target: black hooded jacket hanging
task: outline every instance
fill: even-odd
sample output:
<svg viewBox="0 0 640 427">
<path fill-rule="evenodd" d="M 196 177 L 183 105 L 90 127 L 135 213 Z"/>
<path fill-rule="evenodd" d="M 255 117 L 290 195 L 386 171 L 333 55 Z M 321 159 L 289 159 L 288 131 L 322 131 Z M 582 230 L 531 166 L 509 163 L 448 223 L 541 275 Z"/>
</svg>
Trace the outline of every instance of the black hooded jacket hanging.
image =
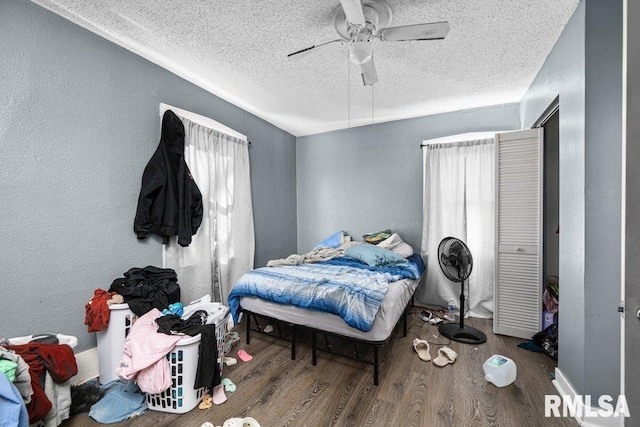
<svg viewBox="0 0 640 427">
<path fill-rule="evenodd" d="M 139 239 L 145 239 L 150 232 L 162 236 L 163 244 L 168 244 L 170 236 L 178 235 L 178 244 L 184 247 L 189 245 L 202 221 L 203 209 L 201 193 L 191 175 L 184 158 L 184 139 L 185 135 L 183 123 L 170 109 L 163 114 L 161 137 L 158 147 L 145 168 L 142 178 L 142 184 L 134 224 L 134 231 Z"/>
</svg>

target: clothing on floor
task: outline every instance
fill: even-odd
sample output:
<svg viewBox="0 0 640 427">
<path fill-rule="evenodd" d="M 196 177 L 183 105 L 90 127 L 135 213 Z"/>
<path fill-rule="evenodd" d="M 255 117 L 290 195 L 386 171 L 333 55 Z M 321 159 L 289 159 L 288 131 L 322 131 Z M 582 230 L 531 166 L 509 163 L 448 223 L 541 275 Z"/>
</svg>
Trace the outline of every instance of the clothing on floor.
<svg viewBox="0 0 640 427">
<path fill-rule="evenodd" d="M 158 325 L 158 332 L 169 335 L 177 333 L 181 333 L 193 336 L 201 334 L 198 355 L 198 364 L 196 374 L 196 379 L 194 385 L 194 390 L 203 387 L 211 390 L 216 386 L 220 384 L 220 370 L 217 362 L 218 354 L 216 335 L 216 324 L 207 324 L 208 312 L 205 310 L 198 310 L 185 320 L 176 315 L 168 315 L 160 317 L 155 320 Z"/>
<path fill-rule="evenodd" d="M 28 343 L 20 345 L 11 345 L 7 347 L 20 355 L 29 366 L 29 371 L 33 393 L 31 401 L 27 404 L 27 408 L 29 415 L 29 423 L 33 424 L 44 419 L 52 408 L 55 402 L 50 401 L 45 392 L 45 373 L 49 374 L 53 382 L 60 384 L 67 382 L 71 377 L 77 374 L 77 365 L 73 351 L 70 346 L 63 344 Z"/>
<path fill-rule="evenodd" d="M 70 415 L 74 415 L 80 413 L 89 412 L 92 406 L 99 401 L 105 396 L 105 392 L 99 383 L 97 379 L 92 379 L 84 383 L 71 386 L 71 398 L 72 402 L 70 410 Z"/>
<path fill-rule="evenodd" d="M 139 239 L 145 239 L 149 233 L 160 235 L 163 240 L 163 244 L 168 244 L 170 236 L 178 236 L 178 244 L 184 247 L 190 244 L 194 235 L 201 224 L 203 216 L 202 196 L 187 166 L 184 155 L 184 141 L 185 133 L 183 124 L 179 117 L 169 109 L 163 114 L 161 138 L 158 147 L 145 168 L 142 178 L 142 183 L 134 223 L 134 231 Z"/>
<path fill-rule="evenodd" d="M 143 414 L 147 409 L 147 405 L 145 395 L 133 381 L 114 380 L 101 386 L 105 394 L 101 399 L 92 406 L 89 412 L 89 416 L 98 422 L 104 424 L 116 423 Z"/>
<path fill-rule="evenodd" d="M 132 326 L 124 344 L 123 356 L 116 370 L 116 374 L 121 378 L 127 380 L 134 379 L 142 391 L 153 394 L 161 393 L 172 385 L 172 377 L 166 356 L 184 336 L 176 335 L 157 334 L 158 326 L 155 321 L 162 314 L 159 310 L 154 308 L 139 318 Z"/>
<path fill-rule="evenodd" d="M 6 376 L 0 373 L 0 427 L 29 427 L 29 417 L 25 403 L 17 388 L 8 380 Z"/>
<path fill-rule="evenodd" d="M 180 301 L 180 289 L 175 271 L 168 268 L 160 268 L 152 266 L 148 266 L 144 268 L 132 268 L 124 273 L 124 278 L 119 278 L 114 280 L 109 288 L 109 292 L 115 292 L 123 296 L 125 301 L 129 306 L 133 313 L 140 317 L 148 312 L 153 308 L 161 310 L 167 309 L 169 305 Z"/>
<path fill-rule="evenodd" d="M 88 325 L 88 333 L 102 331 L 108 327 L 110 312 L 107 302 L 114 293 L 110 293 L 102 289 L 96 289 L 92 298 L 85 306 L 85 325 Z"/>
</svg>

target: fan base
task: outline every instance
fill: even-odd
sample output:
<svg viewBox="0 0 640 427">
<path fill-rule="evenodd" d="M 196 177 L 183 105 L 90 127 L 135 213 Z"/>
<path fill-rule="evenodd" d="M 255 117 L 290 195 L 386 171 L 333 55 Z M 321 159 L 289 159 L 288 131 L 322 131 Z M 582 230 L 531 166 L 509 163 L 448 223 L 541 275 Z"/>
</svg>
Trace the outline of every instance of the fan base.
<svg viewBox="0 0 640 427">
<path fill-rule="evenodd" d="M 391 24 L 393 15 L 392 10 L 388 3 L 384 0 L 362 0 L 363 12 L 367 21 L 374 21 L 375 31 L 372 32 L 374 36 L 381 30 L 388 27 Z M 334 27 L 339 36 L 345 40 L 351 40 L 351 34 L 350 30 L 351 26 L 347 20 L 343 9 L 340 4 L 335 10 L 333 16 Z"/>
<path fill-rule="evenodd" d="M 486 342 L 486 335 L 478 329 L 468 326 L 461 327 L 457 324 L 450 323 L 452 324 L 441 324 L 438 329 L 440 334 L 452 340 L 469 344 L 480 344 Z"/>
</svg>

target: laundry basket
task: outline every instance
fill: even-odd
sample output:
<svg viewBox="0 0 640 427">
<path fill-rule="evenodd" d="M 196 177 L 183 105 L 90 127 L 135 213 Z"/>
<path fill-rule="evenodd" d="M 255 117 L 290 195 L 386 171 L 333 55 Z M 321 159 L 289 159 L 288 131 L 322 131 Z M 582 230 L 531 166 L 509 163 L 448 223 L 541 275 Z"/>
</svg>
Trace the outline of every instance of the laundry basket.
<svg viewBox="0 0 640 427">
<path fill-rule="evenodd" d="M 26 344 L 39 337 L 50 335 L 55 335 L 58 340 L 58 344 L 65 344 L 73 349 L 77 346 L 78 342 L 77 338 L 74 336 L 59 334 L 41 334 L 37 335 L 32 335 L 19 337 L 9 338 L 9 343 L 12 345 L 19 345 Z M 44 427 L 45 423 L 44 419 L 30 425 L 30 427 Z M 70 380 L 62 384 L 57 385 L 60 387 L 70 388 Z"/>
<path fill-rule="evenodd" d="M 99 369 L 99 380 L 101 384 L 105 384 L 111 381 L 119 378 L 116 373 L 116 369 L 123 355 L 125 338 L 138 317 L 132 312 L 127 303 L 122 304 L 114 304 L 109 306 L 110 312 L 108 327 L 102 331 L 96 332 Z"/>
<path fill-rule="evenodd" d="M 182 414 L 190 411 L 197 406 L 205 392 L 205 388 L 194 389 L 198 362 L 198 356 L 200 340 L 200 334 L 192 337 L 188 337 L 178 341 L 175 347 L 167 356 L 173 384 L 166 390 L 157 394 L 146 394 L 146 398 L 148 409 L 164 412 Z M 216 323 L 216 337 L 220 369 L 221 374 L 224 357 L 223 345 L 227 322 L 227 315 Z"/>
</svg>

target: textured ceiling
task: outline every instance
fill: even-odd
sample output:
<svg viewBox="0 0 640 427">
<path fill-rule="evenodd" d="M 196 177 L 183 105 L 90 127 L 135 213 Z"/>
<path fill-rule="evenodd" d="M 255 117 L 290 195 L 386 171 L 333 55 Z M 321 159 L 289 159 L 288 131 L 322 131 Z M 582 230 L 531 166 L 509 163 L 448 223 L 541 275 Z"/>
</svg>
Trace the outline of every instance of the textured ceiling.
<svg viewBox="0 0 640 427">
<path fill-rule="evenodd" d="M 219 96 L 297 136 L 443 112 L 520 101 L 580 0 L 387 0 L 393 11 L 391 27 L 448 20 L 451 29 L 445 40 L 393 42 L 374 41 L 374 55 L 379 81 L 372 87 L 362 86 L 359 66 L 347 62 L 347 47 L 340 46 L 300 60 L 287 59 L 288 53 L 338 38 L 331 18 L 340 0 L 234 0 L 209 1 L 195 0 L 31 0 L 60 15 L 162 66 Z"/>
</svg>

